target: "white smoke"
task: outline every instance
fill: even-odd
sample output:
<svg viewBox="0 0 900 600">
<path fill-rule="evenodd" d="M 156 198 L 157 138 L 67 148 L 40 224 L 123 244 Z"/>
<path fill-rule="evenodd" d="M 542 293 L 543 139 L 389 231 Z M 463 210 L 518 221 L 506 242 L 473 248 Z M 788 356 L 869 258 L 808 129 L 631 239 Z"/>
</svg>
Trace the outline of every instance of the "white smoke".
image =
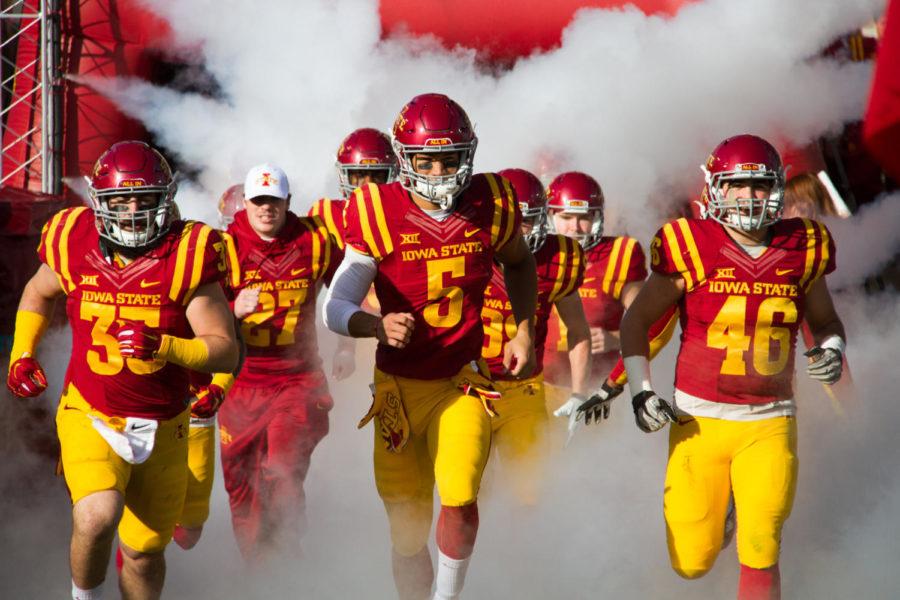
<svg viewBox="0 0 900 600">
<path fill-rule="evenodd" d="M 626 230 L 645 242 L 687 187 L 700 184 L 698 166 L 717 142 L 730 134 L 750 132 L 799 145 L 862 115 L 871 67 L 812 58 L 835 37 L 872 19 L 883 10 L 884 0 L 713 0 L 684 7 L 675 18 L 648 17 L 634 9 L 582 11 L 565 32 L 562 48 L 519 61 L 512 70 L 494 76 L 477 68 L 473 51 L 446 52 L 431 40 L 381 40 L 376 1 L 239 2 L 155 0 L 148 3 L 169 20 L 180 44 L 197 48 L 224 92 L 221 101 L 181 94 L 134 81 L 92 82 L 157 133 L 162 143 L 201 170 L 197 186 L 184 186 L 178 197 L 185 215 L 215 223 L 215 199 L 253 164 L 272 160 L 290 175 L 299 213 L 317 197 L 337 192 L 333 154 L 343 136 L 363 125 L 388 130 L 399 108 L 412 96 L 429 91 L 444 91 L 466 108 L 479 133 L 478 171 L 517 166 L 535 169 L 549 155 L 560 169 L 579 168 L 596 176 L 605 190 L 614 233 Z M 737 571 L 733 547 L 722 554 L 714 571 L 701 581 L 683 582 L 669 569 L 661 507 L 667 436 L 642 434 L 634 427 L 627 398 L 614 404 L 613 418 L 599 429 L 581 431 L 568 449 L 554 452 L 542 505 L 532 513 L 510 508 L 509 497 L 495 486 L 482 503 L 482 525 L 465 593 L 468 598 L 733 598 Z M 865 410 L 839 419 L 818 386 L 799 373 L 801 473 L 794 515 L 786 527 L 782 564 L 785 598 L 892 597 L 900 582 L 895 567 L 897 528 L 898 453 L 891 426 L 900 416 L 895 352 L 900 345 L 900 304 L 895 294 L 875 297 L 840 296 L 836 300 L 848 328 L 849 356 Z M 316 450 L 307 483 L 310 527 L 303 558 L 285 557 L 284 566 L 268 576 L 245 576 L 233 543 L 226 495 L 219 480 L 213 494 L 213 511 L 201 544 L 189 553 L 170 547 L 167 597 L 226 597 L 393 598 L 386 522 L 371 473 L 371 428 L 357 433 L 355 423 L 367 407 L 372 345 L 359 345 L 358 374 L 333 386 L 332 432 Z M 839 271 L 831 277 L 848 286 L 874 270 L 864 244 L 876 243 L 881 261 L 897 248 L 897 235 L 883 224 L 897 217 L 895 198 L 845 224 L 830 224 L 838 241 Z M 65 593 L 68 578 L 59 548 L 67 543 L 69 531 L 57 527 L 52 554 L 37 574 L 32 562 L 10 556 L 10 590 L 28 597 Z M 652 367 L 661 393 L 670 394 L 675 348 L 668 348 Z M 325 363 L 333 341 L 322 335 Z"/>
</svg>

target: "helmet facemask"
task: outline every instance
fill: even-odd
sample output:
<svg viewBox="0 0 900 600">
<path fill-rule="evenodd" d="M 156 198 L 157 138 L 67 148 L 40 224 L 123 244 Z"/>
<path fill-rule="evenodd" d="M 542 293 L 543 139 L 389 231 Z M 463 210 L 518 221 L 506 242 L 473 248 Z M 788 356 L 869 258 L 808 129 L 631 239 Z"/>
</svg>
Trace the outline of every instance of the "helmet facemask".
<svg viewBox="0 0 900 600">
<path fill-rule="evenodd" d="M 386 172 L 385 183 L 390 183 L 396 180 L 397 176 L 397 170 L 396 166 L 392 164 L 378 163 L 367 164 L 363 163 L 353 164 L 347 164 L 336 161 L 335 165 L 338 169 L 340 190 L 345 198 L 350 196 L 358 186 L 350 182 L 351 174 L 355 172 L 368 171 L 373 172 L 378 171 L 382 171 Z"/>
<path fill-rule="evenodd" d="M 173 203 L 176 187 L 174 181 L 165 187 L 152 186 L 144 187 L 128 187 L 98 190 L 89 187 L 92 207 L 98 223 L 98 232 L 101 237 L 122 248 L 141 248 L 151 245 L 165 234 L 174 219 Z M 151 208 L 131 210 L 128 204 L 122 204 L 120 210 L 109 204 L 110 199 L 121 196 L 142 198 L 154 194 L 158 201 Z"/>
<path fill-rule="evenodd" d="M 740 169 L 712 174 L 704 168 L 707 184 L 707 205 L 705 209 L 705 218 L 710 218 L 728 227 L 746 232 L 753 232 L 778 222 L 782 217 L 784 204 L 783 197 L 783 181 L 780 173 L 765 169 L 765 165 L 754 165 L 763 169 L 749 170 Z M 751 192 L 751 197 L 728 199 L 725 185 L 737 181 L 748 183 L 764 182 L 770 186 L 769 194 L 764 198 L 755 198 Z"/>
<path fill-rule="evenodd" d="M 473 138 L 471 142 L 438 146 L 419 146 L 403 145 L 393 138 L 392 143 L 399 162 L 399 180 L 404 188 L 445 210 L 452 208 L 456 199 L 469 185 L 473 172 L 474 156 L 478 138 Z M 443 154 L 445 153 L 459 153 L 459 167 L 455 174 L 440 176 L 430 176 L 417 173 L 412 162 L 415 154 Z"/>
<path fill-rule="evenodd" d="M 538 251 L 542 246 L 546 238 L 548 230 L 547 219 L 547 213 L 545 207 L 530 207 L 526 202 L 519 203 L 521 213 L 524 221 L 529 220 L 532 222 L 531 232 L 523 235 L 526 242 L 533 253 Z"/>
</svg>

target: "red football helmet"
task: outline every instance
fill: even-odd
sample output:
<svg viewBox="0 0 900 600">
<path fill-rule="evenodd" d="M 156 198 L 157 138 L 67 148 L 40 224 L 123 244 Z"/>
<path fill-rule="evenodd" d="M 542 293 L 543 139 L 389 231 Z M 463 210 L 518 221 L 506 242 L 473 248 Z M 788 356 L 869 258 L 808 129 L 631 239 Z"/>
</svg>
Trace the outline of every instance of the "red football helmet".
<svg viewBox="0 0 900 600">
<path fill-rule="evenodd" d="M 499 175 L 509 180 L 515 192 L 519 208 L 524 220 L 532 223 L 531 231 L 524 236 L 533 252 L 540 248 L 546 237 L 546 210 L 547 198 L 541 182 L 534 174 L 524 169 L 512 168 L 499 171 Z"/>
<path fill-rule="evenodd" d="M 587 174 L 575 171 L 571 171 L 559 175 L 551 181 L 547 191 L 547 206 L 551 214 L 562 213 L 591 216 L 593 221 L 590 233 L 573 235 L 585 250 L 594 246 L 602 239 L 603 229 L 603 219 L 604 199 L 601 188 L 596 180 Z M 549 226 L 551 231 L 556 231 L 554 220 L 550 217 Z"/>
<path fill-rule="evenodd" d="M 141 248 L 152 244 L 165 234 L 175 217 L 171 208 L 177 187 L 169 165 L 161 154 L 143 141 L 124 141 L 112 145 L 95 163 L 91 177 L 87 179 L 90 198 L 97 221 L 100 236 L 119 246 L 131 248 Z M 125 205 L 119 205 L 117 211 L 109 206 L 109 198 L 138 196 L 138 209 L 132 212 Z M 141 196 L 155 195 L 157 202 L 145 209 Z"/>
<path fill-rule="evenodd" d="M 724 140 L 711 153 L 705 165 L 701 167 L 705 174 L 707 183 L 703 199 L 705 203 L 704 216 L 730 227 L 746 231 L 753 231 L 772 224 L 781 219 L 783 208 L 784 171 L 779 153 L 768 141 L 754 135 L 742 134 Z M 761 199 L 752 197 L 727 199 L 723 186 L 727 183 L 736 181 L 746 184 L 762 183 L 769 188 L 768 197 Z"/>
<path fill-rule="evenodd" d="M 398 167 L 397 160 L 392 148 L 390 138 L 382 132 L 372 128 L 361 128 L 350 133 L 342 142 L 337 152 L 336 165 L 339 175 L 341 192 L 345 197 L 350 195 L 357 186 L 350 183 L 350 172 L 355 171 L 386 171 L 386 177 L 385 182 L 390 182 L 396 179 Z"/>
<path fill-rule="evenodd" d="M 244 209 L 244 188 L 243 184 L 236 184 L 229 187 L 221 196 L 218 203 L 218 214 L 220 226 L 223 230 L 234 221 L 234 215 L 239 211 Z"/>
<path fill-rule="evenodd" d="M 405 105 L 395 121 L 392 131 L 392 144 L 400 166 L 399 180 L 404 188 L 445 209 L 450 208 L 454 200 L 468 185 L 473 173 L 473 162 L 477 139 L 469 119 L 464 110 L 450 98 L 442 94 L 429 93 L 417 96 Z M 460 165 L 456 174 L 436 177 L 417 174 L 413 166 L 412 157 L 418 153 L 460 153 Z"/>
</svg>

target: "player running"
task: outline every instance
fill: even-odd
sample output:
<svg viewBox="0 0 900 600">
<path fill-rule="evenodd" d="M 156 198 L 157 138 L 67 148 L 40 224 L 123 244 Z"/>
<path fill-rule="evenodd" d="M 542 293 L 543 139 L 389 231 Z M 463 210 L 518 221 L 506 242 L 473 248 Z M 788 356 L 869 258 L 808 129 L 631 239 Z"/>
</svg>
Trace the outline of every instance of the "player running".
<svg viewBox="0 0 900 600">
<path fill-rule="evenodd" d="M 72 597 L 78 600 L 100 599 L 116 527 L 124 560 L 119 582 L 123 597 L 159 598 L 165 578 L 164 553 L 184 503 L 186 484 L 189 371 L 232 371 L 239 357 L 232 319 L 220 284 L 225 268 L 222 239 L 207 225 L 173 219 L 172 202 L 177 187 L 165 158 L 143 142 L 117 142 L 99 158 L 88 181 L 92 208 L 80 207 L 60 211 L 45 225 L 38 252 L 43 263 L 24 290 L 19 309 L 7 386 L 20 397 L 35 397 L 45 390 L 47 381 L 34 355 L 58 296 L 64 294 L 74 344 L 56 419 L 64 474 L 73 504 L 73 529 L 71 545 Z"/>
<path fill-rule="evenodd" d="M 537 293 L 534 260 L 519 230 L 520 218 L 509 182 L 494 174 L 472 174 L 477 139 L 465 111 L 450 98 L 436 93 L 416 96 L 402 109 L 393 126 L 393 145 L 400 164 L 400 182 L 386 185 L 370 184 L 355 191 L 345 213 L 347 252 L 330 289 L 325 307 L 326 325 L 338 334 L 378 338 L 373 407 L 360 425 L 375 417 L 374 476 L 390 522 L 395 583 L 401 599 L 427 597 L 434 578 L 427 540 L 432 518 L 433 489 L 436 483 L 441 504 L 436 533 L 439 556 L 434 599 L 458 598 L 478 530 L 477 494 L 490 447 L 491 383 L 474 363 L 479 359 L 484 335 L 480 313 L 495 258 L 502 263 L 517 333 L 506 345 L 504 364 L 513 376 L 528 377 L 534 366 L 534 316 Z M 359 310 L 360 304 L 373 281 L 383 318 Z"/>
<path fill-rule="evenodd" d="M 548 417 L 546 409 L 542 367 L 548 320 L 554 306 L 567 332 L 570 364 L 573 377 L 572 394 L 581 402 L 585 402 L 590 372 L 590 331 L 577 290 L 581 285 L 585 267 L 584 254 L 578 241 L 560 234 L 548 235 L 546 228 L 546 196 L 538 177 L 523 169 L 506 169 L 498 173 L 512 184 L 523 216 L 522 233 L 534 254 L 538 276 L 538 297 L 535 328 L 536 367 L 531 377 L 524 379 L 511 376 L 503 363 L 505 345 L 516 335 L 515 318 L 506 291 L 502 269 L 495 262 L 491 281 L 487 288 L 481 314 L 485 333 L 482 356 L 487 362 L 495 387 L 503 396 L 494 403 L 498 416 L 492 419 L 493 443 L 510 478 L 517 497 L 523 505 L 536 504 L 542 463 L 549 454 L 546 442 Z"/>
<path fill-rule="evenodd" d="M 681 219 L 664 225 L 650 244 L 653 273 L 622 320 L 622 345 L 637 426 L 649 433 L 671 422 L 664 502 L 669 554 L 674 571 L 686 578 L 701 578 L 712 566 L 721 548 L 729 494 L 733 494 L 737 520 L 737 550 L 740 563 L 739 600 L 780 598 L 779 557 L 782 525 L 791 512 L 797 475 L 797 434 L 792 383 L 797 330 L 805 317 L 819 345 L 809 351 L 808 375 L 831 385 L 840 378 L 845 335 L 824 279 L 835 267 L 835 246 L 826 227 L 809 219 L 782 219 L 783 167 L 777 151 L 765 140 L 751 135 L 739 135 L 722 141 L 706 162 L 705 220 Z M 649 375 L 647 334 L 649 327 L 674 304 L 678 304 L 682 329 L 673 403 L 654 394 Z"/>
</svg>

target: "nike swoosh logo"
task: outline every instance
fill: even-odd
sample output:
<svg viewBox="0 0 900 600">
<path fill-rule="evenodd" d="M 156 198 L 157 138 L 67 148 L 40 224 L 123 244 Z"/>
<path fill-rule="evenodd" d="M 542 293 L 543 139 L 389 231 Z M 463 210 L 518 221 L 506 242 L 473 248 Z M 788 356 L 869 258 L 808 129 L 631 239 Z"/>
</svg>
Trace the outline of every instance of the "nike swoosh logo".
<svg viewBox="0 0 900 600">
<path fill-rule="evenodd" d="M 481 231 L 480 229 L 476 229 L 472 230 L 468 230 L 464 232 L 464 236 L 467 238 L 471 237 Z"/>
<path fill-rule="evenodd" d="M 141 280 L 140 285 L 141 288 L 146 288 L 157 285 L 161 282 L 159 281 L 151 281 L 149 282 L 145 280 Z"/>
<path fill-rule="evenodd" d="M 132 432 L 139 431 L 145 429 L 150 425 L 146 424 L 139 424 L 141 425 L 136 425 L 132 426 L 131 430 Z"/>
<path fill-rule="evenodd" d="M 588 278 L 584 278 L 583 281 L 584 284 L 595 281 L 598 278 L 594 277 L 590 277 Z"/>
<path fill-rule="evenodd" d="M 307 266 L 302 268 L 295 269 L 291 269 L 291 275 L 294 276 L 298 275 L 303 272 L 307 270 Z"/>
<path fill-rule="evenodd" d="M 777 277 L 778 276 L 781 276 L 786 275 L 792 272 L 794 270 L 792 269 L 776 269 L 775 273 Z"/>
</svg>

